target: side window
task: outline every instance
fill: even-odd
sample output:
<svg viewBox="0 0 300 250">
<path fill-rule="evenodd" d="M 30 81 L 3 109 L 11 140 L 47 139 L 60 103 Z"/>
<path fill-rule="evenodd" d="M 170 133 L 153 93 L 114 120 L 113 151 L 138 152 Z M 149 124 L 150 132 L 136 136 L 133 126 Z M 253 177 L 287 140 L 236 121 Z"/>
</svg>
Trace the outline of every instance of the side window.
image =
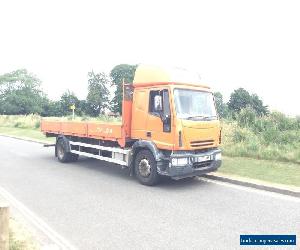
<svg viewBox="0 0 300 250">
<path fill-rule="evenodd" d="M 163 124 L 163 132 L 171 132 L 171 115 L 169 99 L 169 93 L 167 89 L 162 89 L 164 90 L 153 90 L 149 92 L 149 113 L 160 118 Z"/>
<path fill-rule="evenodd" d="M 154 115 L 159 116 L 159 111 L 158 113 L 155 109 L 155 105 L 157 105 L 157 98 L 154 97 L 159 96 L 161 96 L 162 99 L 162 91 L 156 90 L 152 90 L 151 92 L 150 90 L 149 99 L 149 113 L 153 114 Z"/>
</svg>

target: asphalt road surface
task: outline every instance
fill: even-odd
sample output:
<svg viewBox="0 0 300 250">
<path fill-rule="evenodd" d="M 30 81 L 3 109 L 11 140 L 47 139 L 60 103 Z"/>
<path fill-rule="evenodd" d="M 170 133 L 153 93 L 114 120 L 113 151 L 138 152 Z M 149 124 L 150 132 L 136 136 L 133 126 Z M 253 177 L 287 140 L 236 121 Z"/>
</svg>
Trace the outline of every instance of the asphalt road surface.
<svg viewBox="0 0 300 250">
<path fill-rule="evenodd" d="M 129 176 L 127 170 L 115 165 L 82 157 L 77 163 L 60 164 L 54 157 L 54 148 L 45 148 L 40 144 L 18 140 L 0 136 L 0 186 L 7 191 L 28 208 L 59 234 L 79 249 L 87 250 L 92 249 L 242 249 L 239 244 L 239 234 L 297 234 L 299 243 L 300 231 L 300 204 L 297 198 L 231 185 L 224 185 L 199 179 L 175 181 L 165 180 L 159 186 L 151 187 L 140 185 L 134 178 Z"/>
</svg>

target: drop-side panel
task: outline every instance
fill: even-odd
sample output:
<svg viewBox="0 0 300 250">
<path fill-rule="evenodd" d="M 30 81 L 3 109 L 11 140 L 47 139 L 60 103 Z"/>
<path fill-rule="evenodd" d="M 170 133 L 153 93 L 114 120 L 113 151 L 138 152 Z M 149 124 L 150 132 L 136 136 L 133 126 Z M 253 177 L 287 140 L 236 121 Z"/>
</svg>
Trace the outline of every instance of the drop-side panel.
<svg viewBox="0 0 300 250">
<path fill-rule="evenodd" d="M 109 140 L 112 139 L 118 139 L 122 138 L 122 127 L 121 123 L 117 124 L 96 123 L 88 123 L 88 137 L 100 139 L 105 138 Z"/>
<path fill-rule="evenodd" d="M 50 121 L 42 120 L 41 123 L 41 131 L 45 133 L 47 132 L 48 133 L 54 133 L 54 134 L 62 132 L 61 131 L 61 123 L 59 122 Z"/>
<path fill-rule="evenodd" d="M 86 123 L 76 122 L 62 122 L 61 125 L 61 130 L 62 134 L 73 135 L 84 137 L 88 136 L 87 135 L 87 125 Z"/>
<path fill-rule="evenodd" d="M 107 140 L 112 140 L 114 141 L 122 139 L 123 135 L 122 130 L 122 123 L 115 123 L 111 124 L 107 123 L 75 122 L 71 122 L 51 121 L 42 120 L 41 125 L 41 130 L 43 133 L 47 133 L 67 135 L 91 138 Z"/>
</svg>

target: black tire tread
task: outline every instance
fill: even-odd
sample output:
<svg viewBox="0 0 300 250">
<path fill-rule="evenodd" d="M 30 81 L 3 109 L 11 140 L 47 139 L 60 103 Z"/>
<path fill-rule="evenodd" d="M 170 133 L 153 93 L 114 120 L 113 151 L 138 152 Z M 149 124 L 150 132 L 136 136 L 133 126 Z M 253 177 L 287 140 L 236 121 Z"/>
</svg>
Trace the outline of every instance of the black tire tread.
<svg viewBox="0 0 300 250">
<path fill-rule="evenodd" d="M 78 160 L 79 155 L 68 152 L 64 152 L 64 156 L 61 158 L 59 158 L 58 154 L 57 156 L 58 160 L 62 163 L 74 162 Z M 64 141 L 62 140 L 64 139 L 58 139 L 56 145 L 57 149 L 60 145 L 63 147 L 64 151 L 65 151 L 66 146 Z"/>
<path fill-rule="evenodd" d="M 149 150 L 145 149 L 143 149 L 137 153 L 134 164 L 135 174 L 137 178 L 141 184 L 149 186 L 153 186 L 157 184 L 159 181 L 159 175 L 157 171 L 157 164 L 155 159 L 153 155 Z M 138 169 L 138 164 L 141 159 L 146 158 L 149 160 L 151 167 L 152 170 L 150 176 L 146 178 L 140 175 Z"/>
</svg>

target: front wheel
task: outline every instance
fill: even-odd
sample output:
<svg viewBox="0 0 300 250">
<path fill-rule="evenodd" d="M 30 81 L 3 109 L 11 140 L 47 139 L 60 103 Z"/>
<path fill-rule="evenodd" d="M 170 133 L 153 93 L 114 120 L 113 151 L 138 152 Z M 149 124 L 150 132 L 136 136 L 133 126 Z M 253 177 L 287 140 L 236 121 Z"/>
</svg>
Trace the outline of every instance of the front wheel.
<svg viewBox="0 0 300 250">
<path fill-rule="evenodd" d="M 157 172 L 157 164 L 155 159 L 152 153 L 148 150 L 142 150 L 137 153 L 135 160 L 135 167 L 134 165 L 135 170 L 135 174 L 140 183 L 144 185 L 152 186 L 158 183 L 159 179 L 159 176 Z"/>
</svg>

